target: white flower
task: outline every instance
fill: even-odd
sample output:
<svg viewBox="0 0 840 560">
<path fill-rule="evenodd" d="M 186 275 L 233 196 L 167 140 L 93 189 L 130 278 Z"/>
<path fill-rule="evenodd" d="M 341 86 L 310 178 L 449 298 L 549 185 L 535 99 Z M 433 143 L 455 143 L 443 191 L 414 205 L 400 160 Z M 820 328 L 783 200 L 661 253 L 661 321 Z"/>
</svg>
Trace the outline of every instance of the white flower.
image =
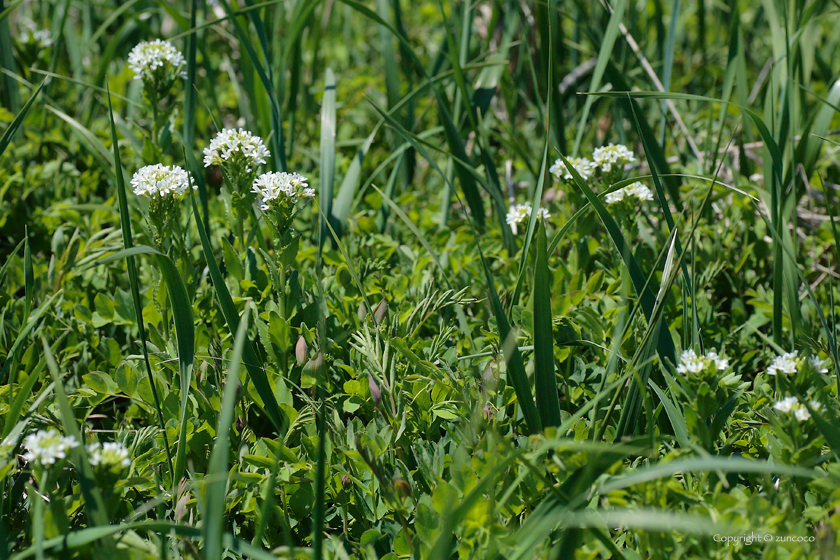
<svg viewBox="0 0 840 560">
<path fill-rule="evenodd" d="M 97 466 L 101 465 L 105 467 L 120 466 L 127 469 L 131 464 L 131 460 L 129 456 L 129 452 L 123 444 L 118 442 L 108 442 L 102 443 L 96 442 L 87 446 L 87 450 L 89 457 L 89 461 L 92 466 Z"/>
<path fill-rule="evenodd" d="M 721 371 L 725 370 L 730 366 L 727 358 L 719 356 L 716 352 L 710 351 L 704 355 L 697 355 L 693 349 L 688 349 L 681 353 L 677 367 L 677 372 L 683 374 L 691 373 L 696 374 L 706 371 L 708 367 L 713 366 L 716 370 Z"/>
<path fill-rule="evenodd" d="M 810 365 L 818 372 L 823 374 L 828 373 L 828 369 L 823 367 L 822 366 L 822 362 L 817 355 L 812 355 L 808 360 Z"/>
<path fill-rule="evenodd" d="M 774 404 L 774 409 L 784 413 L 788 413 L 798 406 L 798 401 L 797 397 L 793 396 L 782 399 Z"/>
<path fill-rule="evenodd" d="M 721 371 L 725 370 L 729 367 L 729 363 L 727 358 L 719 357 L 716 352 L 711 351 L 706 354 L 706 358 L 713 361 L 717 370 Z"/>
<path fill-rule="evenodd" d="M 31 33 L 31 37 L 41 45 L 44 47 L 50 47 L 53 43 L 50 31 L 45 29 L 40 29 L 42 30 L 37 30 Z"/>
<path fill-rule="evenodd" d="M 771 365 L 767 369 L 767 375 L 775 375 L 780 371 L 787 374 L 795 374 L 797 370 L 796 362 L 798 351 L 787 353 L 776 357 Z"/>
<path fill-rule="evenodd" d="M 38 46 L 42 48 L 49 48 L 53 43 L 50 31 L 45 29 L 40 29 L 38 30 L 30 30 L 22 37 L 25 37 L 24 43 L 37 43 Z"/>
<path fill-rule="evenodd" d="M 794 410 L 794 416 L 798 421 L 802 422 L 806 421 L 811 418 L 811 415 L 807 408 L 800 406 Z"/>
<path fill-rule="evenodd" d="M 701 373 L 705 368 L 705 363 L 702 356 L 697 356 L 693 348 L 682 352 L 679 359 L 679 364 L 677 368 L 677 372 L 682 374 L 691 373 Z"/>
<path fill-rule="evenodd" d="M 613 164 L 623 168 L 624 164 L 636 161 L 633 152 L 623 145 L 616 145 L 611 143 L 607 146 L 596 148 L 593 153 L 593 163 L 595 167 L 600 167 L 601 171 L 605 173 L 611 172 Z"/>
<path fill-rule="evenodd" d="M 249 173 L 253 171 L 257 165 L 266 163 L 266 158 L 270 157 L 270 153 L 266 148 L 261 138 L 241 128 L 238 131 L 234 129 L 224 129 L 214 137 L 208 148 L 204 148 L 204 164 L 206 168 L 212 165 L 220 165 L 224 162 L 228 161 L 238 153 L 244 158 L 246 166 L 245 170 Z"/>
<path fill-rule="evenodd" d="M 625 198 L 634 197 L 641 201 L 650 201 L 654 199 L 652 192 L 643 184 L 637 181 L 626 187 L 617 190 L 607 194 L 604 201 L 609 204 L 613 204 L 619 202 Z"/>
<path fill-rule="evenodd" d="M 532 208 L 531 204 L 528 201 L 523 204 L 519 204 L 511 207 L 506 217 L 506 222 L 515 230 L 516 226 L 525 222 L 530 219 Z M 538 217 L 544 220 L 549 220 L 551 216 L 546 209 L 540 208 L 538 211 Z"/>
<path fill-rule="evenodd" d="M 567 158 L 569 162 L 572 166 L 584 180 L 588 179 L 593 173 L 595 168 L 590 160 L 586 158 Z M 550 167 L 549 171 L 557 180 L 564 179 L 570 181 L 574 179 L 562 159 L 557 159 L 554 164 Z"/>
<path fill-rule="evenodd" d="M 640 200 L 652 201 L 654 198 L 652 192 L 642 183 L 637 181 L 626 187 L 630 195 L 635 197 Z"/>
<path fill-rule="evenodd" d="M 58 460 L 66 458 L 66 454 L 69 449 L 77 447 L 80 443 L 72 436 L 62 436 L 56 430 L 51 428 L 47 431 L 41 430 L 26 437 L 23 444 L 27 451 L 23 456 L 26 461 L 31 462 L 37 462 L 43 465 L 52 465 Z"/>
<path fill-rule="evenodd" d="M 189 174 L 178 166 L 167 167 L 161 164 L 157 164 L 140 168 L 132 177 L 131 184 L 136 195 L 151 198 L 169 196 L 183 196 L 190 187 L 197 188 Z"/>
<path fill-rule="evenodd" d="M 308 179 L 296 173 L 278 172 L 280 173 L 268 172 L 259 176 L 255 181 L 251 192 L 258 194 L 262 199 L 263 203 L 261 207 L 264 211 L 270 209 L 270 201 L 288 198 L 294 204 L 298 199 L 307 198 L 314 198 L 315 194 L 314 189 L 308 187 Z"/>
<path fill-rule="evenodd" d="M 172 71 L 178 71 L 186 62 L 183 56 L 170 42 L 157 39 L 150 42 L 141 42 L 133 48 L 128 57 L 129 68 L 135 73 L 135 79 L 139 79 L 151 81 L 155 80 L 155 71 L 168 65 Z"/>
<path fill-rule="evenodd" d="M 607 194 L 604 201 L 608 204 L 614 204 L 624 199 L 627 190 L 623 188 L 616 191 Z"/>
</svg>

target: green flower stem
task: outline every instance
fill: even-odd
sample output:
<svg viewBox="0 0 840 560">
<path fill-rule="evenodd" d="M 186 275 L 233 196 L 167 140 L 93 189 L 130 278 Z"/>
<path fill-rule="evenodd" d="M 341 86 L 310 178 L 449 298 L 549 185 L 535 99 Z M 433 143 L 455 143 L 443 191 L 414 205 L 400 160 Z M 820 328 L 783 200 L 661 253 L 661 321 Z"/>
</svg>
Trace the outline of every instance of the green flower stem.
<svg viewBox="0 0 840 560">
<path fill-rule="evenodd" d="M 159 139 L 160 131 L 158 130 L 158 126 L 159 110 L 156 102 L 150 100 L 152 111 L 152 125 L 151 129 L 152 139 L 152 144 L 157 147 Z"/>
<path fill-rule="evenodd" d="M 286 287 L 287 283 L 286 272 L 286 267 L 281 263 L 279 268 L 280 282 L 280 286 L 278 286 L 279 292 L 279 300 L 278 302 L 280 311 L 280 315 L 283 319 L 287 319 L 286 310 Z"/>
<path fill-rule="evenodd" d="M 245 251 L 246 245 L 246 240 L 244 230 L 244 217 L 242 214 L 241 208 L 235 208 L 237 223 L 237 236 L 239 240 L 239 245 L 240 251 Z"/>
</svg>

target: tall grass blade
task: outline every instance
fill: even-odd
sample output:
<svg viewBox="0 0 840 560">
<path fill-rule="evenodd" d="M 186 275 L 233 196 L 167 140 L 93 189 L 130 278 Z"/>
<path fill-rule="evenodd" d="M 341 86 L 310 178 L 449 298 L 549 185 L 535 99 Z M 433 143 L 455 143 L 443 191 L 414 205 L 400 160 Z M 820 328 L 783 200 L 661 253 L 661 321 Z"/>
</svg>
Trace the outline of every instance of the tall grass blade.
<svg viewBox="0 0 840 560">
<path fill-rule="evenodd" d="M 543 427 L 558 426 L 561 421 L 557 383 L 555 377 L 554 342 L 552 318 L 551 275 L 548 267 L 547 242 L 544 222 L 540 222 L 538 226 L 533 286 L 534 356 L 535 364 L 534 379 L 536 403 Z"/>
<path fill-rule="evenodd" d="M 333 193 L 335 170 L 336 105 L 336 84 L 333 69 L 327 68 L 325 74 L 324 93 L 321 112 L 320 161 L 320 180 L 319 197 L 321 212 L 321 239 L 326 239 L 326 226 L 324 222 L 332 216 Z M 345 224 L 335 221 L 334 228 L 341 232 Z"/>
<path fill-rule="evenodd" d="M 219 413 L 216 426 L 216 435 L 205 479 L 206 489 L 206 499 L 204 513 L 204 546 L 203 555 L 206 560 L 222 560 L 222 539 L 228 476 L 228 458 L 230 447 L 230 428 L 233 423 L 237 394 L 240 390 L 240 383 L 238 373 L 243 355 L 243 349 L 248 342 L 247 331 L 250 309 L 247 305 L 235 335 L 233 351 L 229 364 Z M 269 491 L 274 492 L 273 488 Z"/>
<path fill-rule="evenodd" d="M 28 319 L 34 295 L 34 272 L 30 246 L 28 227 L 25 230 L 24 259 L 24 287 L 25 291 L 24 306 L 24 312 L 22 322 L 25 323 Z"/>
</svg>

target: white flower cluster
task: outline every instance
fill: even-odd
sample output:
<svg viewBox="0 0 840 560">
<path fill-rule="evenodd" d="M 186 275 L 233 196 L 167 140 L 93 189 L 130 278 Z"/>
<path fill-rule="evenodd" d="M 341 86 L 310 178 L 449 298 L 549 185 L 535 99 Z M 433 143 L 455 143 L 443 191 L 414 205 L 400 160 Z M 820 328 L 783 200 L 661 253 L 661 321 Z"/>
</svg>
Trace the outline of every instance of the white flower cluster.
<svg viewBox="0 0 840 560">
<path fill-rule="evenodd" d="M 102 443 L 96 442 L 87 446 L 87 450 L 89 457 L 89 461 L 92 466 L 102 466 L 107 468 L 117 466 L 125 468 L 129 467 L 131 463 L 128 450 L 122 443 L 116 442 L 108 442 Z"/>
<path fill-rule="evenodd" d="M 607 194 L 604 200 L 609 204 L 615 204 L 627 198 L 634 197 L 641 201 L 650 201 L 654 199 L 652 192 L 643 184 L 637 181 L 628 186 Z"/>
<path fill-rule="evenodd" d="M 512 205 L 506 217 L 506 221 L 510 226 L 514 227 L 519 224 L 523 223 L 530 218 L 532 211 L 532 207 L 530 203 L 526 202 L 523 204 Z M 549 220 L 551 216 L 546 209 L 540 208 L 538 211 L 538 216 L 544 220 Z"/>
<path fill-rule="evenodd" d="M 197 188 L 192 177 L 180 167 L 175 165 L 168 167 L 161 164 L 142 167 L 132 177 L 131 184 L 136 195 L 152 198 L 170 196 L 183 196 L 190 187 Z"/>
<path fill-rule="evenodd" d="M 53 43 L 50 31 L 45 29 L 39 29 L 37 30 L 29 30 L 26 34 L 26 43 L 36 43 L 40 48 L 49 48 Z"/>
<path fill-rule="evenodd" d="M 635 161 L 634 153 L 625 146 L 621 144 L 617 145 L 611 144 L 597 148 L 593 152 L 593 163 L 595 167 L 599 167 L 603 173 L 611 173 L 613 164 L 622 169 L 624 165 Z"/>
<path fill-rule="evenodd" d="M 721 371 L 726 370 L 729 366 L 728 358 L 720 357 L 716 352 L 712 351 L 708 352 L 704 355 L 697 355 L 693 349 L 689 349 L 682 352 L 679 359 L 679 363 L 677 367 L 677 373 L 686 374 L 690 373 L 697 374 L 705 371 L 708 366 L 713 365 L 717 371 Z"/>
<path fill-rule="evenodd" d="M 157 39 L 150 42 L 141 42 L 133 48 L 128 57 L 129 68 L 135 73 L 135 78 L 150 81 L 155 80 L 155 73 L 158 69 L 169 66 L 172 71 L 179 71 L 186 61 L 182 54 L 169 42 Z"/>
<path fill-rule="evenodd" d="M 252 191 L 260 196 L 263 202 L 261 206 L 262 211 L 270 210 L 270 201 L 288 199 L 293 205 L 298 199 L 307 198 L 314 198 L 315 194 L 314 189 L 308 187 L 308 179 L 296 173 L 276 172 L 269 172 L 261 175 L 255 180 Z"/>
<path fill-rule="evenodd" d="M 775 376 L 780 372 L 787 374 L 793 374 L 797 373 L 797 365 L 798 351 L 793 351 L 776 357 L 772 363 L 767 369 L 766 374 Z"/>
<path fill-rule="evenodd" d="M 239 130 L 233 129 L 224 129 L 214 137 L 208 148 L 204 148 L 204 164 L 206 168 L 212 165 L 220 165 L 224 162 L 228 161 L 236 155 L 241 154 L 245 161 L 245 169 L 247 173 L 251 173 L 257 165 L 266 163 L 266 158 L 270 157 L 270 153 L 266 148 L 261 138 L 241 128 Z"/>
<path fill-rule="evenodd" d="M 567 158 L 569 162 L 572 166 L 584 180 L 589 179 L 595 171 L 595 167 L 591 161 L 585 158 Z M 568 181 L 572 181 L 573 177 L 562 159 L 557 159 L 554 164 L 550 167 L 549 171 L 557 180 L 564 179 Z"/>
<path fill-rule="evenodd" d="M 792 397 L 787 397 L 775 403 L 773 407 L 776 410 L 783 413 L 788 413 L 793 412 L 795 418 L 800 422 L 804 422 L 811 418 L 811 415 L 809 411 L 803 404 L 799 403 L 797 397 L 791 396 Z M 822 406 L 818 401 L 812 400 L 809 404 L 814 410 L 821 410 Z"/>
<path fill-rule="evenodd" d="M 55 461 L 66 458 L 67 450 L 77 447 L 80 443 L 72 436 L 62 436 L 56 430 L 51 428 L 47 431 L 41 430 L 33 434 L 28 435 L 24 440 L 23 444 L 27 451 L 23 456 L 26 461 L 39 463 L 43 466 L 55 464 Z"/>
</svg>

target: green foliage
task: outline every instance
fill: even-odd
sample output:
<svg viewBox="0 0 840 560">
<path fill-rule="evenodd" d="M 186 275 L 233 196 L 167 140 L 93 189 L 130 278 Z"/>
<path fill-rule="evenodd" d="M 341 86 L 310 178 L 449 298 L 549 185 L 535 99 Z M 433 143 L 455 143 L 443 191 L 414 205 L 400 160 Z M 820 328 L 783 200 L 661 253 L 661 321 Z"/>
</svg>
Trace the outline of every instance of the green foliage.
<svg viewBox="0 0 840 560">
<path fill-rule="evenodd" d="M 836 4 L 823 0 L 746 2 L 518 2 L 245 0 L 105 3 L 0 1 L 0 556 L 4 558 L 337 558 L 342 559 L 831 558 L 840 548 L 840 461 L 837 324 L 839 104 Z M 203 151 L 222 130 L 242 128 L 260 137 L 261 156 L 227 143 L 203 164 Z M 150 70 L 141 81 L 127 65 L 134 46 L 160 37 L 185 55 L 132 60 Z M 133 174 L 153 164 L 183 168 L 196 182 L 144 184 Z"/>
</svg>

